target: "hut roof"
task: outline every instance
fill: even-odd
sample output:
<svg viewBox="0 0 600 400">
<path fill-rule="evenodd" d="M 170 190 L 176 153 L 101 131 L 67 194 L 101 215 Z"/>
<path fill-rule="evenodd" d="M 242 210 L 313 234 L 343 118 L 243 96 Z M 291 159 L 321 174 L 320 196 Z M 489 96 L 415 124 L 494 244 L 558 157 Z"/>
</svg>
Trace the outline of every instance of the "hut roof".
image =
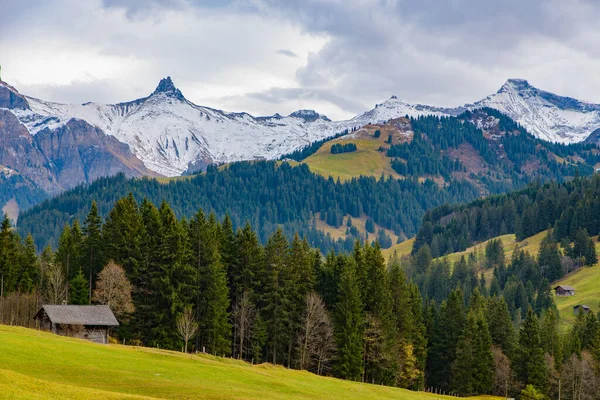
<svg viewBox="0 0 600 400">
<path fill-rule="evenodd" d="M 115 326 L 118 326 L 119 324 L 111 310 L 107 305 L 43 305 L 39 312 L 36 314 L 35 318 L 39 317 L 41 312 L 45 311 L 51 321 L 56 324 L 77 325 Z"/>
<path fill-rule="evenodd" d="M 586 305 L 576 305 L 572 308 L 582 308 L 587 310 L 591 308 L 590 307 Z"/>
<path fill-rule="evenodd" d="M 557 286 L 553 289 L 555 290 L 559 288 L 562 288 L 564 290 L 571 291 L 575 290 L 575 288 L 571 286 L 567 285 L 561 285 Z"/>
</svg>

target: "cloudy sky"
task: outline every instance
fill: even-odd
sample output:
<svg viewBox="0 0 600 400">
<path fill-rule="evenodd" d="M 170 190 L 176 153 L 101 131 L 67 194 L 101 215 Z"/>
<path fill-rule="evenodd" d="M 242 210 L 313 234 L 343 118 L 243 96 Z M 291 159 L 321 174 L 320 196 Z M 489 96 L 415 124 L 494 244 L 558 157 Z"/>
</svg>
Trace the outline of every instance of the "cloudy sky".
<svg viewBox="0 0 600 400">
<path fill-rule="evenodd" d="M 120 102 L 149 95 L 162 77 L 170 75 L 186 97 L 195 103 L 233 111 L 246 111 L 256 115 L 286 114 L 300 108 L 312 108 L 335 119 L 351 117 L 394 95 L 407 102 L 454 106 L 478 100 L 497 90 L 508 77 L 527 78 L 534 86 L 558 93 L 600 103 L 600 2 L 593 0 L 505 0 L 498 2 L 475 0 L 56 0 L 2 0 L 0 19 L 0 61 L 3 79 L 16 86 L 22 93 L 59 102 Z"/>
</svg>

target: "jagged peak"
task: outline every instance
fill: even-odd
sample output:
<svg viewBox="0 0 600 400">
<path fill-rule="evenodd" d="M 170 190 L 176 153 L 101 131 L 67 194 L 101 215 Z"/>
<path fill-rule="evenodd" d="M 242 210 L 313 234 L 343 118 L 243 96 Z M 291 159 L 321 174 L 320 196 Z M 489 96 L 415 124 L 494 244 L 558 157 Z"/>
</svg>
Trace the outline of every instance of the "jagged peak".
<svg viewBox="0 0 600 400">
<path fill-rule="evenodd" d="M 511 78 L 506 81 L 498 91 L 497 93 L 520 91 L 521 91 L 533 88 L 526 79 L 516 78 Z"/>
<path fill-rule="evenodd" d="M 179 88 L 176 88 L 170 76 L 166 76 L 168 77 L 161 79 L 157 87 L 151 95 L 155 95 L 163 93 L 171 97 L 175 97 L 183 101 L 184 97 Z"/>
</svg>

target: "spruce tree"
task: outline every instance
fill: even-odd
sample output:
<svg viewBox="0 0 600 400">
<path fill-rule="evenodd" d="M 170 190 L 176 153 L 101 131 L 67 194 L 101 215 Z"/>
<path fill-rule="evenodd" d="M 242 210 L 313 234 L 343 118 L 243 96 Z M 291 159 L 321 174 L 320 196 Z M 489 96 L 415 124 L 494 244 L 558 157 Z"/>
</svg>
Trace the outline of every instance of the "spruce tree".
<svg viewBox="0 0 600 400">
<path fill-rule="evenodd" d="M 552 282 L 561 278 L 564 276 L 561 260 L 560 252 L 557 243 L 553 241 L 551 231 L 549 230 L 547 235 L 543 240 L 540 247 L 537 260 L 540 267 L 545 273 L 548 281 Z"/>
<path fill-rule="evenodd" d="M 207 308 L 203 316 L 204 321 L 203 325 L 207 331 L 207 338 L 206 342 L 208 351 L 216 355 L 224 356 L 230 354 L 231 350 L 231 325 L 229 321 L 229 309 L 230 303 L 227 282 L 227 275 L 224 267 L 219 261 L 209 264 L 206 279 L 206 288 L 204 294 L 206 301 Z"/>
<path fill-rule="evenodd" d="M 528 309 L 527 315 L 520 330 L 518 345 L 514 367 L 515 371 L 520 382 L 526 385 L 530 384 L 543 391 L 547 389 L 547 374 L 544 357 L 544 351 L 540 335 L 540 330 L 538 318 L 531 308 Z"/>
<path fill-rule="evenodd" d="M 450 369 L 456 358 L 456 351 L 457 345 L 466 324 L 466 313 L 462 291 L 459 288 L 450 293 L 447 299 L 442 303 L 431 340 L 431 349 L 429 353 L 428 363 L 429 377 L 429 385 L 447 391 L 450 389 Z"/>
<path fill-rule="evenodd" d="M 80 305 L 89 304 L 88 292 L 88 282 L 83 273 L 82 269 L 79 268 L 78 272 L 71 280 L 70 284 L 69 303 L 71 304 Z"/>
<path fill-rule="evenodd" d="M 92 201 L 90 210 L 84 222 L 83 229 L 84 238 L 83 242 L 81 260 L 84 270 L 88 277 L 88 298 L 91 298 L 95 276 L 101 270 L 103 257 L 102 254 L 103 245 L 102 236 L 102 220 L 99 214 L 96 201 Z"/>
<path fill-rule="evenodd" d="M 287 355 L 289 335 L 288 325 L 292 306 L 292 300 L 290 296 L 290 284 L 291 272 L 287 265 L 288 242 L 280 228 L 269 239 L 265 248 L 265 266 L 264 275 L 262 280 L 263 284 L 262 301 L 264 318 L 268 328 L 268 340 L 267 344 L 268 354 L 273 364 L 280 363 L 287 359 Z"/>
<path fill-rule="evenodd" d="M 358 381 L 361 380 L 363 372 L 363 308 L 358 281 L 356 274 L 356 266 L 354 260 L 350 259 L 346 259 L 343 270 L 341 272 L 339 283 L 339 293 L 338 302 L 335 308 L 335 326 L 338 355 L 335 371 L 339 378 Z"/>
<path fill-rule="evenodd" d="M 28 235 L 20 252 L 19 263 L 19 273 L 17 279 L 17 289 L 22 293 L 31 293 L 35 288 L 40 286 L 40 267 L 34 242 L 32 236 Z"/>
<path fill-rule="evenodd" d="M 481 310 L 471 309 L 467 317 L 467 323 L 462 333 L 457 346 L 456 354 L 456 358 L 452 366 L 452 390 L 464 395 L 486 394 L 491 392 L 494 374 L 494 362 L 491 347 L 491 339 L 486 321 Z"/>
<path fill-rule="evenodd" d="M 238 297 L 247 290 L 254 294 L 261 291 L 261 284 L 260 280 L 264 263 L 264 251 L 255 232 L 248 222 L 243 228 L 236 233 L 235 243 L 236 247 L 236 260 L 234 264 L 234 271 L 231 273 L 233 296 Z"/>
<path fill-rule="evenodd" d="M 119 199 L 109 213 L 105 223 L 102 228 L 102 238 L 104 259 L 103 263 L 109 259 L 112 259 L 124 268 L 128 277 L 131 277 L 139 267 L 139 265 L 142 261 L 141 244 L 144 231 L 136 200 L 131 193 L 127 197 Z"/>
<path fill-rule="evenodd" d="M 514 351 L 516 346 L 516 334 L 508 307 L 503 298 L 495 297 L 490 297 L 487 302 L 487 308 L 485 313 L 491 338 L 493 344 L 500 347 L 503 353 L 510 358 L 514 355 Z"/>
</svg>

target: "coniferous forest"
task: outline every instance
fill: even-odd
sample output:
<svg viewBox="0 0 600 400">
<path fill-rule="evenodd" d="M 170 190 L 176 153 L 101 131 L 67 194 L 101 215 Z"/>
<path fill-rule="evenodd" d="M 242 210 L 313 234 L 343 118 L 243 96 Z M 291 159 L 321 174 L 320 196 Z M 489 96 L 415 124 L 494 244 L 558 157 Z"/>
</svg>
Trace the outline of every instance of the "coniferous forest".
<svg viewBox="0 0 600 400">
<path fill-rule="evenodd" d="M 589 237 L 600 234 L 600 174 L 592 177 L 586 178 L 578 177 L 571 181 L 563 184 L 552 183 L 532 185 L 523 190 L 477 200 L 470 204 L 457 206 L 445 205 L 426 212 L 421 226 L 417 234 L 413 252 L 417 252 L 424 245 L 429 246 L 434 257 L 466 249 L 474 243 L 513 232 L 519 241 L 552 227 L 552 240 L 562 246 L 568 255 L 586 265 L 593 265 L 598 261 L 592 253 L 594 247 Z M 551 279 L 559 279 L 562 275 L 552 275 Z"/>
<path fill-rule="evenodd" d="M 519 393 L 523 390 L 553 395 L 557 390 L 557 380 L 581 379 L 584 370 L 589 384 L 580 389 L 584 399 L 598 386 L 589 386 L 599 380 L 593 369 L 600 360 L 600 324 L 595 313 L 581 314 L 569 332 L 561 332 L 545 266 L 559 254 L 551 232 L 537 256 L 517 250 L 511 259 L 506 261 L 500 240 L 490 241 L 482 257 L 464 257 L 452 265 L 444 258 L 434 260 L 428 245 L 421 246 L 413 257 L 384 259 L 379 245 L 355 243 L 352 252 L 345 254 L 331 252 L 324 256 L 297 235 L 289 241 L 279 228 L 263 244 L 249 224 L 235 230 L 229 217 L 220 220 L 199 210 L 189 219 L 179 219 L 166 201 L 157 206 L 147 200 L 137 202 L 132 194 L 117 200 L 103 221 L 94 201 L 81 226 L 77 220 L 63 228 L 56 250 L 46 247 L 38 258 L 31 235 L 23 241 L 5 218 L 0 229 L 0 272 L 2 276 L 2 323 L 31 325 L 31 315 L 41 303 L 109 303 L 122 323 L 113 335 L 119 342 L 178 350 L 203 351 L 220 356 L 229 356 L 256 363 L 269 362 L 352 380 L 424 390 L 428 388 L 461 395 Z M 179 328 L 184 317 L 197 327 L 197 334 L 187 334 Z M 492 285 L 486 285 L 482 271 L 493 271 Z M 104 296 L 110 290 L 121 295 Z"/>
<path fill-rule="evenodd" d="M 286 163 L 262 162 L 236 163 L 221 168 L 209 167 L 207 173 L 163 184 L 153 179 L 128 179 L 121 175 L 110 178 L 102 178 L 87 186 L 81 186 L 42 203 L 21 214 L 19 218 L 19 231 L 25 236 L 31 233 L 37 246 L 56 245 L 63 226 L 77 218 L 82 223 L 90 207 L 90 199 L 95 199 L 101 216 L 105 218 L 117 199 L 132 192 L 137 201 L 147 198 L 156 204 L 167 200 L 177 217 L 191 218 L 199 208 L 215 213 L 220 220 L 229 212 L 234 228 L 243 227 L 248 221 L 256 231 L 261 243 L 265 244 L 269 236 L 280 226 L 289 240 L 296 232 L 325 253 L 332 249 L 351 251 L 356 237 L 350 237 L 346 240 L 335 240 L 315 228 L 315 216 L 319 211 L 322 216 L 347 215 L 355 219 L 367 214 L 379 225 L 407 238 L 415 235 L 425 210 L 449 202 L 464 202 L 478 197 L 478 190 L 469 182 L 454 180 L 442 188 L 430 179 L 420 184 L 417 178 L 401 180 L 386 178 L 361 177 L 344 182 L 327 179 L 310 171 L 306 165 L 293 167 Z M 376 239 L 376 235 L 370 235 L 369 243 Z"/>
</svg>

